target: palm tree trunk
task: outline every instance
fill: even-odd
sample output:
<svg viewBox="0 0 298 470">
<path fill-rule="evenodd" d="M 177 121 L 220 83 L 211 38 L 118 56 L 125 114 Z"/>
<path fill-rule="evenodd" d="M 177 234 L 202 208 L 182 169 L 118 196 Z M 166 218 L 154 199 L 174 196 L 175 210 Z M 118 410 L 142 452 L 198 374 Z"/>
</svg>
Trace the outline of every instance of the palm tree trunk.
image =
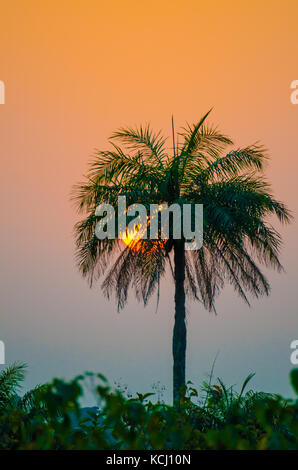
<svg viewBox="0 0 298 470">
<path fill-rule="evenodd" d="M 184 285 L 185 277 L 185 243 L 183 239 L 174 241 L 174 264 L 175 286 L 175 315 L 172 346 L 173 358 L 173 403 L 179 406 L 179 401 L 185 385 L 185 366 L 186 344 L 185 304 L 185 289 Z"/>
</svg>

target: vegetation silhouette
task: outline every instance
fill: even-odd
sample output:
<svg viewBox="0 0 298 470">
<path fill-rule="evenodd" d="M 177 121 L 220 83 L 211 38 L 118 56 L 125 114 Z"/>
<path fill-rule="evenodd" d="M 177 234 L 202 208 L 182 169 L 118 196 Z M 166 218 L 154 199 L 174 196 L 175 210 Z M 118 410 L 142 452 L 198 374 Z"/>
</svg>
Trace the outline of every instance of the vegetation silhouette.
<svg viewBox="0 0 298 470">
<path fill-rule="evenodd" d="M 198 391 L 191 382 L 187 383 L 185 396 L 181 398 L 179 410 L 158 400 L 153 402 L 153 393 L 138 393 L 134 396 L 127 397 L 120 391 L 110 386 L 107 380 L 102 374 L 86 373 L 68 381 L 57 379 L 28 392 L 21 397 L 24 368 L 23 364 L 14 364 L 0 373 L 0 450 L 146 450 L 218 450 L 279 450 L 298 449 L 298 399 L 288 399 L 272 394 L 247 390 L 252 374 L 247 377 L 238 392 L 234 386 L 230 387 L 226 386 L 221 379 L 204 383 Z M 81 401 L 86 389 L 93 392 L 95 402 L 93 407 L 82 408 Z M 291 382 L 294 390 L 298 395 L 298 368 L 291 371 Z"/>
<path fill-rule="evenodd" d="M 118 309 L 122 309 L 127 301 L 129 288 L 133 287 L 138 300 L 142 299 L 145 305 L 155 291 L 159 295 L 160 281 L 169 266 L 175 286 L 175 314 L 172 346 L 173 358 L 173 402 L 178 403 L 185 393 L 186 320 L 185 297 L 200 301 L 207 310 L 215 312 L 215 300 L 226 282 L 230 283 L 243 300 L 249 304 L 249 294 L 256 297 L 269 294 L 270 288 L 268 281 L 260 268 L 262 264 L 280 271 L 282 267 L 279 260 L 281 237 L 268 220 L 268 216 L 276 216 L 283 223 L 289 223 L 291 216 L 285 205 L 274 198 L 263 174 L 264 165 L 268 157 L 265 148 L 258 143 L 242 148 L 232 148 L 233 141 L 213 126 L 206 123 L 210 110 L 196 124 L 188 125 L 176 136 L 173 128 L 173 147 L 170 152 L 166 147 L 166 139 L 159 133 L 153 132 L 149 125 L 132 128 L 120 128 L 110 138 L 111 150 L 97 151 L 91 161 L 86 179 L 74 188 L 74 196 L 78 208 L 84 218 L 75 226 L 78 264 L 82 275 L 88 278 L 90 285 L 104 275 L 102 288 L 108 299 L 114 291 L 117 297 Z M 200 250 L 185 251 L 185 239 L 173 239 L 171 226 L 168 240 L 141 240 L 141 249 L 133 249 L 129 244 L 125 247 L 119 239 L 120 234 L 116 232 L 116 238 L 100 240 L 95 236 L 95 227 L 99 219 L 95 215 L 95 208 L 102 203 L 108 203 L 116 207 L 119 195 L 126 196 L 127 204 L 141 203 L 147 207 L 151 204 L 204 204 L 204 245 Z"/>
</svg>

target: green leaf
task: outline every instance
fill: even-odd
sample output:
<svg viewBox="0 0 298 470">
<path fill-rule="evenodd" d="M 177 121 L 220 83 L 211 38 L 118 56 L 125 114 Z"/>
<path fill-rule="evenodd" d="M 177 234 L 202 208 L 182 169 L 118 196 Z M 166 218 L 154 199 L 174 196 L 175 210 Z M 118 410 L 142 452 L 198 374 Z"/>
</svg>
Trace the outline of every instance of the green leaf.
<svg viewBox="0 0 298 470">
<path fill-rule="evenodd" d="M 298 369 L 296 368 L 297 369 L 293 369 L 290 374 L 290 378 L 291 384 L 296 394 L 298 395 Z"/>
</svg>

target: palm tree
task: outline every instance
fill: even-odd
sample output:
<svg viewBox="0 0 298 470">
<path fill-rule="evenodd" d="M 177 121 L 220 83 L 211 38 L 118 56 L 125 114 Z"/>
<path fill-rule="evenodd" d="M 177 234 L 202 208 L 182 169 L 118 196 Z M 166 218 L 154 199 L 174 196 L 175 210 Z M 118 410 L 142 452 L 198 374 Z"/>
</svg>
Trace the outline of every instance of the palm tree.
<svg viewBox="0 0 298 470">
<path fill-rule="evenodd" d="M 32 389 L 26 392 L 23 396 L 19 396 L 19 391 L 21 390 L 25 375 L 27 364 L 16 362 L 11 365 L 6 367 L 0 374 L 0 411 L 13 409 L 14 408 L 18 408 L 27 411 L 32 411 L 34 407 L 40 412 L 43 406 L 42 395 L 47 389 L 47 384 L 43 385 L 39 385 Z"/>
<path fill-rule="evenodd" d="M 15 363 L 10 366 L 6 367 L 0 374 L 0 410 L 7 408 L 13 403 L 15 402 L 15 397 L 18 397 L 17 393 L 21 387 L 21 385 L 25 377 L 25 373 L 26 365 L 21 363 Z"/>
<path fill-rule="evenodd" d="M 175 312 L 172 348 L 173 354 L 173 399 L 176 404 L 185 387 L 186 319 L 185 296 L 200 301 L 208 311 L 215 311 L 215 299 L 226 281 L 233 285 L 238 294 L 249 304 L 248 293 L 257 296 L 269 294 L 270 286 L 256 261 L 281 271 L 282 267 L 278 258 L 281 237 L 268 221 L 267 216 L 276 215 L 281 222 L 289 222 L 291 216 L 285 205 L 274 199 L 264 178 L 262 170 L 267 157 L 265 149 L 258 144 L 236 149 L 228 148 L 234 144 L 231 139 L 205 123 L 210 111 L 197 123 L 186 127 L 177 135 L 181 143 L 176 142 L 173 125 L 173 150 L 169 152 L 165 146 L 166 140 L 158 133 L 153 132 L 149 126 L 134 128 L 121 128 L 112 135 L 110 141 L 111 149 L 106 151 L 96 151 L 85 181 L 74 187 L 74 196 L 79 211 L 84 214 L 84 218 L 75 226 L 78 264 L 82 275 L 88 278 L 90 285 L 104 274 L 102 288 L 108 299 L 114 290 L 118 303 L 118 311 L 126 304 L 129 288 L 134 288 L 138 300 L 142 299 L 145 306 L 154 292 L 159 293 L 160 280 L 169 266 L 175 284 Z M 204 204 L 204 242 L 201 250 L 185 251 L 185 239 L 176 240 L 170 235 L 167 240 L 141 240 L 137 248 L 131 244 L 126 246 L 120 241 L 116 226 L 116 238 L 100 240 L 95 236 L 95 227 L 99 219 L 95 215 L 95 208 L 102 203 L 108 203 L 116 207 L 119 195 L 126 195 L 127 204 L 141 203 L 147 207 L 151 204 Z"/>
</svg>

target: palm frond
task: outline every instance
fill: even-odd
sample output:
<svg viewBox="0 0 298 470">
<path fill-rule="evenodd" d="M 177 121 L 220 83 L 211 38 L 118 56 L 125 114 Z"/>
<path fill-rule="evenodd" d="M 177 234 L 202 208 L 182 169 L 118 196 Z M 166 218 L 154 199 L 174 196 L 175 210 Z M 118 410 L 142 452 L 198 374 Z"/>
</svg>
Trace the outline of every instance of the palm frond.
<svg viewBox="0 0 298 470">
<path fill-rule="evenodd" d="M 17 393 L 25 377 L 26 364 L 16 362 L 11 365 L 5 368 L 0 374 L 0 407 L 8 403 Z"/>
<path fill-rule="evenodd" d="M 47 383 L 42 385 L 38 385 L 34 388 L 26 392 L 23 396 L 18 398 L 16 403 L 16 407 L 28 412 L 32 410 L 33 409 L 37 409 L 42 410 L 40 409 L 45 408 L 45 404 L 44 395 L 47 391 L 48 387 Z"/>
<path fill-rule="evenodd" d="M 154 133 L 149 124 L 145 126 L 141 126 L 134 128 L 121 128 L 117 131 L 112 134 L 111 139 L 117 140 L 121 142 L 127 146 L 128 150 L 137 152 L 141 152 L 147 160 L 148 159 L 153 165 L 158 163 L 158 166 L 163 166 L 163 161 L 165 157 L 165 143 L 167 139 L 161 137 L 161 132 Z"/>
<path fill-rule="evenodd" d="M 227 155 L 220 157 L 214 154 L 215 160 L 209 163 L 205 169 L 198 175 L 198 182 L 202 181 L 213 181 L 219 178 L 234 177 L 244 170 L 255 170 L 259 171 L 263 169 L 264 163 L 267 159 L 266 149 L 260 145 L 254 144 L 254 145 L 230 151 Z"/>
</svg>

